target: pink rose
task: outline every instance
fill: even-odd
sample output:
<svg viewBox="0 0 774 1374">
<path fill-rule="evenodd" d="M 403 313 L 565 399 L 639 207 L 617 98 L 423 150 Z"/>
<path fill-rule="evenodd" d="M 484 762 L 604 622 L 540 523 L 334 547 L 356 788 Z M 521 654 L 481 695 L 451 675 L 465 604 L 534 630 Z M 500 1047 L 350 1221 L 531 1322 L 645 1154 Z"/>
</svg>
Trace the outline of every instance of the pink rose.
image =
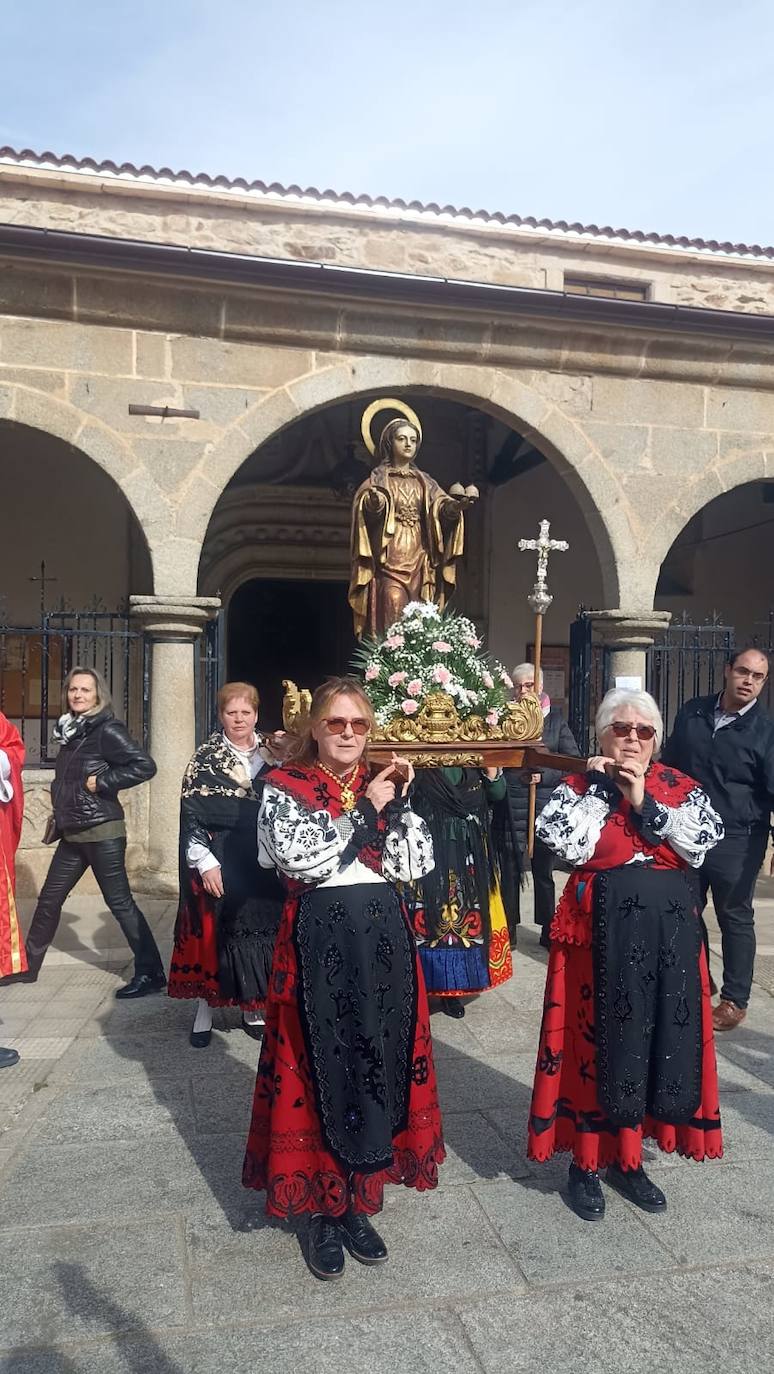
<svg viewBox="0 0 774 1374">
<path fill-rule="evenodd" d="M 423 689 L 423 685 L 420 679 L 412 679 L 407 685 L 407 692 L 412 697 L 416 697 L 421 695 Z"/>
<path fill-rule="evenodd" d="M 394 634 L 386 638 L 384 642 L 385 647 L 391 650 L 403 647 L 405 642 L 402 634 Z"/>
<path fill-rule="evenodd" d="M 405 671 L 397 671 L 388 676 L 388 682 L 389 686 L 394 687 L 401 684 L 405 680 L 407 675 Z"/>
<path fill-rule="evenodd" d="M 413 715 L 419 708 L 417 700 L 407 699 L 401 703 L 401 709 L 405 715 Z"/>
<path fill-rule="evenodd" d="M 486 713 L 486 722 L 489 726 L 493 727 L 498 724 L 498 715 L 496 711 L 492 709 Z"/>
<path fill-rule="evenodd" d="M 507 672 L 503 671 L 501 674 L 501 679 L 504 685 L 508 688 L 513 688 L 513 682 L 511 678 Z"/>
<path fill-rule="evenodd" d="M 452 645 L 442 640 L 438 640 L 432 643 L 432 648 L 436 651 L 444 653 L 452 652 Z"/>
<path fill-rule="evenodd" d="M 364 676 L 366 681 L 373 681 L 379 676 L 379 668 L 374 665 L 370 665 L 366 668 Z"/>
<path fill-rule="evenodd" d="M 469 647 L 478 649 L 481 645 L 482 641 L 474 635 L 470 637 L 466 638 L 465 642 Z"/>
<path fill-rule="evenodd" d="M 482 675 L 482 679 L 483 683 L 486 688 L 491 690 L 494 686 L 494 680 L 491 675 L 488 671 L 484 671 Z"/>
<path fill-rule="evenodd" d="M 443 686 L 447 685 L 451 679 L 451 674 L 445 666 L 438 664 L 432 669 L 432 677 L 433 681 Z"/>
</svg>

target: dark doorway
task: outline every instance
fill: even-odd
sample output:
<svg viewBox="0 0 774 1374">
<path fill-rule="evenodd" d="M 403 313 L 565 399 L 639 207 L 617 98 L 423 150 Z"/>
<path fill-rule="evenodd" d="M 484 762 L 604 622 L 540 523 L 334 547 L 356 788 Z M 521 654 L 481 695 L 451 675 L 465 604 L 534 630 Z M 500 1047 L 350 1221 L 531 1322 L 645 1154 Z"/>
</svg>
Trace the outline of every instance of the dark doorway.
<svg viewBox="0 0 774 1374">
<path fill-rule="evenodd" d="M 353 632 L 351 611 L 347 599 L 347 584 L 342 582 L 267 579 L 259 578 L 244 583 L 234 594 L 229 605 L 227 636 L 228 679 L 247 681 L 257 686 L 261 700 L 260 725 L 267 730 L 280 727 L 282 722 L 282 680 L 289 677 L 299 686 L 313 689 L 329 676 L 348 671 L 356 643 Z"/>
</svg>

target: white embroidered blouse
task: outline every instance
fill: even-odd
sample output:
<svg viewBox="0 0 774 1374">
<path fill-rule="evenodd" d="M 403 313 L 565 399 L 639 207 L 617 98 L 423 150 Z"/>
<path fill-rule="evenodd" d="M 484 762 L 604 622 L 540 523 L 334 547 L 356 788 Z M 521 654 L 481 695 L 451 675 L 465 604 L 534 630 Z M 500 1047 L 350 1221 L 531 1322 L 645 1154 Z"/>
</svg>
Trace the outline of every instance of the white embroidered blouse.
<svg viewBox="0 0 774 1374">
<path fill-rule="evenodd" d="M 367 841 L 370 828 L 367 815 L 373 808 L 364 808 L 365 815 L 358 808 L 333 820 L 328 809 L 310 811 L 288 793 L 272 784 L 267 784 L 264 788 L 258 823 L 259 863 L 265 867 L 275 867 L 283 874 L 304 883 L 328 887 L 351 885 L 358 883 L 406 882 L 424 877 L 434 866 L 432 840 L 425 822 L 405 803 L 400 810 L 392 810 L 383 850 L 381 875 L 357 859 L 357 848 Z"/>
</svg>

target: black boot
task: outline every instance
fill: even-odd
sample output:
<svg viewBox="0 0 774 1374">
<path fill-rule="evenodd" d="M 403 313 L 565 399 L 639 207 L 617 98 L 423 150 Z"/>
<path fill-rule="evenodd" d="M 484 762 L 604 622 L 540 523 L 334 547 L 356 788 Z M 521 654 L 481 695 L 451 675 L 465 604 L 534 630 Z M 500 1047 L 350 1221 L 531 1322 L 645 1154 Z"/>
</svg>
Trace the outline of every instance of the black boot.
<svg viewBox="0 0 774 1374">
<path fill-rule="evenodd" d="M 460 999 L 453 997 L 448 998 L 443 998 L 441 1005 L 444 1013 L 448 1016 L 455 1019 L 462 1019 L 465 1015 L 465 1008 Z"/>
<path fill-rule="evenodd" d="M 578 1216 L 587 1221 L 603 1220 L 605 1212 L 605 1201 L 597 1171 L 582 1169 L 573 1162 L 569 1166 L 568 1189 L 571 1206 Z"/>
<path fill-rule="evenodd" d="M 337 1221 L 322 1214 L 313 1214 L 310 1220 L 308 1237 L 307 1261 L 311 1271 L 321 1280 L 331 1280 L 340 1278 L 344 1271 L 344 1254 L 341 1234 Z"/>
<path fill-rule="evenodd" d="M 643 1210 L 653 1213 L 663 1212 L 666 1208 L 667 1202 L 663 1191 L 648 1178 L 642 1167 L 632 1170 L 624 1170 L 617 1164 L 613 1164 L 607 1169 L 606 1181 L 625 1197 Z"/>
<path fill-rule="evenodd" d="M 12 1048 L 0 1047 L 0 1069 L 6 1067 L 11 1067 L 18 1063 L 20 1058 L 18 1051 Z"/>
<path fill-rule="evenodd" d="M 387 1247 L 366 1215 L 349 1210 L 338 1221 L 339 1229 L 352 1256 L 360 1262 L 367 1265 L 380 1264 L 388 1259 Z"/>
</svg>

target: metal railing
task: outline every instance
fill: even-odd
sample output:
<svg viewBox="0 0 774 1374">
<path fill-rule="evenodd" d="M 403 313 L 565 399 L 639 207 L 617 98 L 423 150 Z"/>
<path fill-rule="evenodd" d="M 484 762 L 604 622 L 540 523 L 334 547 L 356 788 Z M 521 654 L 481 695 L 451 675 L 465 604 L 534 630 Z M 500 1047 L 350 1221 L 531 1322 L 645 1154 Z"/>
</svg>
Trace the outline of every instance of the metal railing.
<svg viewBox="0 0 774 1374">
<path fill-rule="evenodd" d="M 105 679 L 112 694 L 115 713 L 125 721 L 130 731 L 147 749 L 149 734 L 150 676 L 149 640 L 142 630 L 135 629 L 126 610 L 44 611 L 37 625 L 13 625 L 0 618 L 0 708 L 19 729 L 26 746 L 28 767 L 49 766 L 54 760 L 50 737 L 53 724 L 66 707 L 63 685 L 68 672 L 76 665 L 97 669 Z"/>
</svg>

